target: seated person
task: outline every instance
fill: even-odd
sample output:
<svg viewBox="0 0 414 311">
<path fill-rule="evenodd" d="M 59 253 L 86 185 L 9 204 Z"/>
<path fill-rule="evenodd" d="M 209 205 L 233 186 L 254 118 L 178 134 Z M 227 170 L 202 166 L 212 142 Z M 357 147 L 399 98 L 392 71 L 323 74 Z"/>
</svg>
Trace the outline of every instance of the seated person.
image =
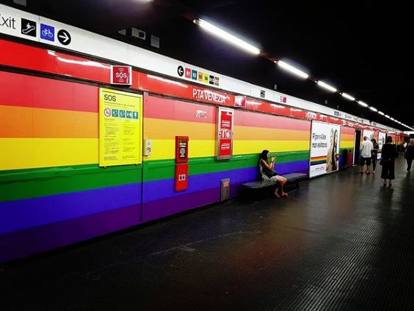
<svg viewBox="0 0 414 311">
<path fill-rule="evenodd" d="M 277 174 L 274 170 L 275 161 L 275 157 L 272 157 L 270 163 L 269 163 L 268 159 L 268 155 L 269 151 L 267 150 L 263 150 L 259 158 L 259 168 L 261 176 L 264 181 L 269 180 L 276 181 L 276 188 L 274 193 L 276 197 L 280 198 L 281 197 L 287 197 L 288 195 L 284 190 L 284 185 L 286 184 L 287 180 L 286 178 Z"/>
</svg>

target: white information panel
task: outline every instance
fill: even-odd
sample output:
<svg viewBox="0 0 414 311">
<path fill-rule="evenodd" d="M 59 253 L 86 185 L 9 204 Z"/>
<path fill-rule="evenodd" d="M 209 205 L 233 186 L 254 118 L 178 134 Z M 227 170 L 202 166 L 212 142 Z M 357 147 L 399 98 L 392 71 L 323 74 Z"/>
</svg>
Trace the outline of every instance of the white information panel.
<svg viewBox="0 0 414 311">
<path fill-rule="evenodd" d="M 310 155 L 310 169 L 309 174 L 310 178 L 333 172 L 338 171 L 339 167 L 339 157 L 340 135 L 340 126 L 338 125 L 315 121 L 312 121 Z"/>
</svg>

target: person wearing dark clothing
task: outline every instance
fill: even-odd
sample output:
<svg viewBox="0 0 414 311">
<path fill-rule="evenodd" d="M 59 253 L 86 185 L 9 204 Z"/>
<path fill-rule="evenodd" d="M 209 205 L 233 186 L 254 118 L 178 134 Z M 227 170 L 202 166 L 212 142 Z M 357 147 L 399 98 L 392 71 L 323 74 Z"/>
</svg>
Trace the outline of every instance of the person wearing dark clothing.
<svg viewBox="0 0 414 311">
<path fill-rule="evenodd" d="M 371 140 L 373 144 L 373 149 L 371 150 L 371 154 L 373 170 L 373 174 L 375 174 L 376 167 L 378 154 L 379 148 L 379 146 L 375 139 L 374 138 Z"/>
<path fill-rule="evenodd" d="M 414 159 L 414 139 L 411 139 L 409 145 L 407 145 L 405 153 L 405 158 L 407 162 L 407 172 L 410 172 L 413 159 Z"/>
<path fill-rule="evenodd" d="M 268 158 L 269 150 L 263 150 L 259 157 L 259 169 L 262 180 L 267 181 L 272 181 L 276 182 L 276 188 L 274 193 L 276 197 L 280 198 L 281 197 L 286 197 L 289 195 L 284 191 L 284 187 L 287 182 L 286 178 L 277 174 L 274 169 L 275 169 L 275 165 L 276 159 L 275 157 L 271 157 L 270 164 Z"/>
<path fill-rule="evenodd" d="M 396 147 L 392 142 L 392 138 L 391 136 L 387 136 L 386 141 L 387 142 L 383 145 L 381 154 L 382 156 L 381 161 L 382 169 L 381 178 L 384 179 L 384 186 L 389 186 L 390 188 L 392 184 L 391 181 L 396 178 L 395 177 L 395 159 L 398 155 L 398 152 Z M 387 183 L 388 180 L 388 185 Z"/>
</svg>

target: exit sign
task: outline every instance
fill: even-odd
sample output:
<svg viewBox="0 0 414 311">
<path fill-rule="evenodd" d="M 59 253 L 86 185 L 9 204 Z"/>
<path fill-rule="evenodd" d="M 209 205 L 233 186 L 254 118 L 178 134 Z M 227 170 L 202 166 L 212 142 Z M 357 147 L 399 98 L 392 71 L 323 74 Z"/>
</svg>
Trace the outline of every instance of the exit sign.
<svg viewBox="0 0 414 311">
<path fill-rule="evenodd" d="M 132 83 L 132 66 L 114 65 L 112 66 L 111 67 L 111 81 L 110 79 L 111 84 L 120 85 L 125 85 L 130 86 Z"/>
</svg>

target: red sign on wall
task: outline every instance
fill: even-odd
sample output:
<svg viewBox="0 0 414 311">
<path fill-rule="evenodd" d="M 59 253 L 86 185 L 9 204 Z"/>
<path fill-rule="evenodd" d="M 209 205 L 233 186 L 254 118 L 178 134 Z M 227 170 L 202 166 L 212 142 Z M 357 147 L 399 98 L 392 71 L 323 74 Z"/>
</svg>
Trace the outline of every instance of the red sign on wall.
<svg viewBox="0 0 414 311">
<path fill-rule="evenodd" d="M 175 190 L 178 191 L 182 191 L 187 189 L 188 187 L 188 164 L 186 163 L 177 163 L 175 167 Z"/>
<path fill-rule="evenodd" d="M 132 84 L 132 70 L 131 66 L 116 65 L 112 65 L 114 66 L 111 66 L 111 84 L 122 85 L 128 85 L 128 86 Z"/>
<path fill-rule="evenodd" d="M 187 136 L 176 136 L 176 151 L 175 149 L 176 158 L 175 156 L 176 163 L 187 163 L 188 161 L 188 145 L 189 137 Z"/>
<path fill-rule="evenodd" d="M 233 138 L 234 110 L 228 108 L 218 107 L 218 114 L 217 137 L 217 159 L 227 159 L 231 158 L 233 151 Z"/>
</svg>

